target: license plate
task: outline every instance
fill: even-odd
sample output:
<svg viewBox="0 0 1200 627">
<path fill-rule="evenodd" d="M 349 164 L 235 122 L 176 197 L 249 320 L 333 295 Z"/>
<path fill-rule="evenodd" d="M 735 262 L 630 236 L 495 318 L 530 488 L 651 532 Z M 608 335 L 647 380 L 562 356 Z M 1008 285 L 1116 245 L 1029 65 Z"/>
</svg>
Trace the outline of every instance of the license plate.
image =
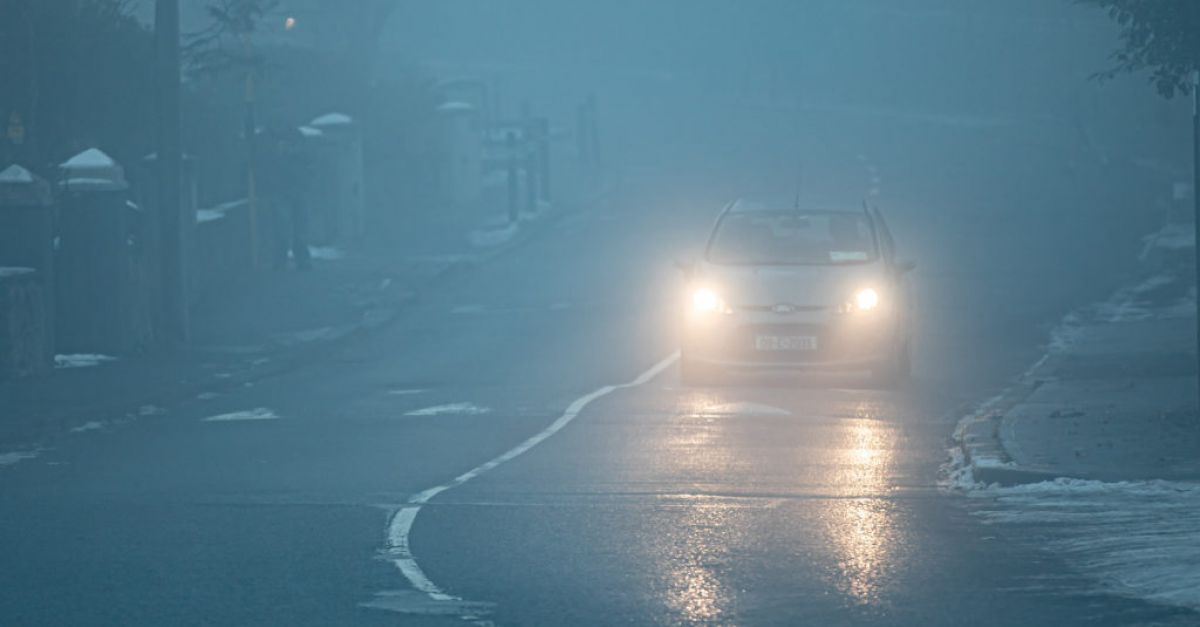
<svg viewBox="0 0 1200 627">
<path fill-rule="evenodd" d="M 816 350 L 817 346 L 817 338 L 813 336 L 779 336 L 757 335 L 755 339 L 755 345 L 757 350 L 762 351 L 807 351 Z"/>
</svg>

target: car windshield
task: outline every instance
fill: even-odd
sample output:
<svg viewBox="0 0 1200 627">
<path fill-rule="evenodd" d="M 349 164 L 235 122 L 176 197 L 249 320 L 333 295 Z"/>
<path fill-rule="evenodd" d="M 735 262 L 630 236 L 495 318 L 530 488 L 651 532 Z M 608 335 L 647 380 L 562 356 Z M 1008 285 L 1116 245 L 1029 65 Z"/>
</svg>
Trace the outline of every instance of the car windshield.
<svg viewBox="0 0 1200 627">
<path fill-rule="evenodd" d="M 870 227 L 863 215 L 848 213 L 748 212 L 727 214 L 720 222 L 708 249 L 708 261 L 720 264 L 779 264 L 831 265 L 869 262 L 875 258 L 875 246 Z"/>
</svg>

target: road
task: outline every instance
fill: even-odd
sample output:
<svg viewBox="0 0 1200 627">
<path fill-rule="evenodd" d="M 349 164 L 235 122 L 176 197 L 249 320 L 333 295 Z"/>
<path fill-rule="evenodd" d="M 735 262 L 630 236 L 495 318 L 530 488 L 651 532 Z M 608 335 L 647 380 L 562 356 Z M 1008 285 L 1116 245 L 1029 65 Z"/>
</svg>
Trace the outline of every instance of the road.
<svg viewBox="0 0 1200 627">
<path fill-rule="evenodd" d="M 682 387 L 672 364 L 680 283 L 670 259 L 695 249 L 722 203 L 775 166 L 738 152 L 697 165 L 638 170 L 597 205 L 565 215 L 544 235 L 436 289 L 392 326 L 310 365 L 220 397 L 190 401 L 129 425 L 82 434 L 0 474 L 0 623 L 7 625 L 319 625 L 462 624 L 462 619 L 499 624 L 721 624 L 1004 625 L 1185 624 L 1194 617 L 1133 600 L 1090 594 L 1085 573 L 1074 572 L 972 518 L 964 501 L 938 487 L 950 435 L 964 409 L 997 391 L 1040 354 L 1048 326 L 1070 309 L 1108 293 L 1149 218 L 1133 212 L 1101 229 L 1087 215 L 1123 215 L 1120 197 L 1084 195 L 1037 159 L 999 173 L 985 162 L 956 162 L 952 152 L 886 151 L 904 142 L 893 135 L 878 147 L 838 146 L 806 176 L 832 193 L 880 178 L 900 246 L 921 264 L 915 276 L 920 306 L 916 379 L 899 390 L 870 389 L 851 377 L 768 378 L 709 388 Z M 389 536 L 397 511 L 416 512 L 400 548 Z M 429 585 L 453 599 L 437 602 L 414 586 L 414 566 Z M 257 409 L 265 420 L 205 420 Z M 539 433 L 549 435 L 517 457 L 503 456 Z M 449 485 L 417 509 L 409 503 L 424 490 Z M 973 147 L 980 152 L 1019 149 L 988 143 Z M 408 578 L 392 561 L 410 557 Z"/>
</svg>

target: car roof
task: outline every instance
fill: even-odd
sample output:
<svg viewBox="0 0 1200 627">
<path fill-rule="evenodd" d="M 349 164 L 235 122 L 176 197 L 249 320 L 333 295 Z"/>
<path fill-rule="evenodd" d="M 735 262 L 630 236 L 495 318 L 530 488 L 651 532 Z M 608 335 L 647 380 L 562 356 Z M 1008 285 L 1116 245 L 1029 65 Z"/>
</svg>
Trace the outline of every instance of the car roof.
<svg viewBox="0 0 1200 627">
<path fill-rule="evenodd" d="M 779 204 L 770 204 L 756 200 L 738 199 L 729 204 L 724 210 L 723 214 L 748 214 L 761 213 L 784 214 L 799 214 L 803 215 L 824 214 L 859 215 L 871 220 L 871 216 L 860 209 L 836 209 L 820 207 L 790 206 Z"/>
</svg>

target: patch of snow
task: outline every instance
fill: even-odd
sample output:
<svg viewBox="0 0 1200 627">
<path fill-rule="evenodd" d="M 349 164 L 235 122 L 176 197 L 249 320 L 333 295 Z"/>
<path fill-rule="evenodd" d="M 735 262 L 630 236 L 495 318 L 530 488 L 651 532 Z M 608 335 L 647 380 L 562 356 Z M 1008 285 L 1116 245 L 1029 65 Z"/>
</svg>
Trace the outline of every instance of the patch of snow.
<svg viewBox="0 0 1200 627">
<path fill-rule="evenodd" d="M 481 415 L 491 412 L 489 408 L 479 406 L 472 403 L 462 402 L 429 407 L 422 409 L 410 411 L 405 414 L 407 416 L 428 416 L 451 415 Z"/>
<path fill-rule="evenodd" d="M 469 239 L 472 244 L 478 247 L 493 247 L 502 245 L 508 243 L 516 236 L 519 231 L 519 226 L 514 223 L 500 228 L 492 229 L 481 229 L 473 231 L 469 234 Z"/>
<path fill-rule="evenodd" d="M 73 191 L 118 191 L 127 189 L 128 185 L 122 180 L 94 177 L 70 177 L 60 183 L 65 189 Z"/>
<path fill-rule="evenodd" d="M 1193 230 L 1189 225 L 1179 224 L 1174 224 L 1166 226 L 1158 233 L 1151 237 L 1153 246 L 1166 249 L 1180 249 L 1193 248 L 1195 245 L 1195 234 Z"/>
<path fill-rule="evenodd" d="M 324 132 L 319 129 L 304 124 L 303 126 L 297 127 L 302 136 L 308 138 L 314 138 L 323 136 Z"/>
<path fill-rule="evenodd" d="M 212 416 L 202 419 L 203 422 L 218 422 L 251 421 L 278 420 L 279 416 L 271 409 L 261 407 L 255 409 L 228 413 Z"/>
<path fill-rule="evenodd" d="M 10 466 L 26 460 L 35 458 L 40 454 L 40 450 L 30 450 L 26 451 L 15 451 L 4 453 L 0 453 L 0 466 Z"/>
<path fill-rule="evenodd" d="M 54 357 L 55 367 L 64 369 L 75 368 L 93 367 L 108 362 L 116 361 L 115 357 L 99 354 L 61 354 Z"/>
<path fill-rule="evenodd" d="M 33 174 L 28 170 L 14 163 L 0 173 L 0 184 L 32 184 L 35 180 Z"/>
<path fill-rule="evenodd" d="M 219 394 L 212 392 L 202 392 L 196 396 L 196 400 L 207 401 L 212 400 L 218 398 Z"/>
<path fill-rule="evenodd" d="M 345 114 L 334 112 L 317 117 L 310 122 L 309 126 L 317 128 L 332 126 L 347 125 L 353 122 L 352 118 Z"/>
<path fill-rule="evenodd" d="M 211 209 L 198 209 L 196 212 L 196 223 L 201 224 L 216 221 L 225 218 L 226 214 L 222 211 Z"/>
<path fill-rule="evenodd" d="M 98 421 L 90 421 L 69 430 L 72 433 L 80 433 L 104 429 L 105 423 Z"/>
<path fill-rule="evenodd" d="M 1160 287 L 1166 286 L 1176 282 L 1177 278 L 1173 275 L 1162 274 L 1149 277 L 1131 289 L 1132 293 L 1140 295 Z"/>
<path fill-rule="evenodd" d="M 5 278 L 29 274 L 35 272 L 35 269 L 26 267 L 0 267 L 0 278 Z"/>
<path fill-rule="evenodd" d="M 138 411 L 138 416 L 144 417 L 160 415 L 166 412 L 163 408 L 153 405 L 142 405 Z"/>
<path fill-rule="evenodd" d="M 1016 535 L 1051 551 L 1079 571 L 1095 578 L 1097 586 L 1104 592 L 1200 610 L 1200 522 L 1200 483 L 1158 481 L 1108 482 L 1060 478 L 1053 481 L 1009 487 L 985 487 L 968 493 L 978 506 L 974 512 L 988 524 L 1012 526 L 1022 533 Z"/>
<path fill-rule="evenodd" d="M 1095 307 L 1096 319 L 1102 322 L 1119 322 L 1144 320 L 1157 317 L 1158 312 L 1154 309 L 1142 298 L 1146 293 L 1161 287 L 1175 283 L 1179 279 L 1175 276 L 1163 274 L 1149 277 L 1136 286 L 1121 289 L 1108 299 Z"/>
<path fill-rule="evenodd" d="M 1083 333 L 1083 322 L 1078 312 L 1072 312 L 1066 316 L 1051 332 L 1049 346 L 1050 352 L 1061 352 L 1067 349 L 1075 343 Z"/>
<path fill-rule="evenodd" d="M 90 148 L 78 154 L 60 165 L 65 168 L 109 168 L 116 165 L 115 161 L 109 156 L 98 148 Z"/>
<path fill-rule="evenodd" d="M 328 246 L 309 246 L 310 255 L 313 259 L 328 260 L 339 260 L 345 257 L 345 252 L 336 247 Z"/>
<path fill-rule="evenodd" d="M 940 468 L 940 476 L 938 484 L 942 489 L 957 493 L 962 493 L 983 487 L 975 478 L 970 465 L 960 447 L 955 446 L 948 449 L 948 460 Z M 954 438 L 959 439 L 957 433 Z"/>
<path fill-rule="evenodd" d="M 421 394 L 427 391 L 423 389 L 394 389 L 392 390 L 388 390 L 387 394 L 395 396 L 405 396 Z"/>
</svg>

